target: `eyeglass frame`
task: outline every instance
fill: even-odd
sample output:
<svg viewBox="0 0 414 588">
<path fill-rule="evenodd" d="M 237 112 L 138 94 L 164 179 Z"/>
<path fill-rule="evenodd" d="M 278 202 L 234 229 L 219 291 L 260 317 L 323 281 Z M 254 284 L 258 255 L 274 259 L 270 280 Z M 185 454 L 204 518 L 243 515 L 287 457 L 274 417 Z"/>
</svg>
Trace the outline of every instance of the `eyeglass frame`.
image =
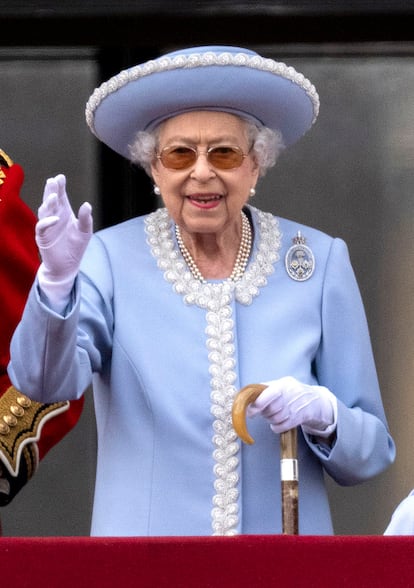
<svg viewBox="0 0 414 588">
<path fill-rule="evenodd" d="M 158 159 L 166 169 L 178 171 L 186 170 L 196 163 L 199 156 L 201 155 L 205 155 L 208 162 L 214 167 L 221 170 L 227 170 L 236 169 L 242 166 L 244 160 L 250 153 L 252 146 L 247 153 L 243 152 L 242 148 L 236 145 L 223 145 L 213 146 L 204 151 L 200 151 L 195 147 L 184 145 L 165 146 L 161 151 L 156 154 L 156 159 Z M 179 168 L 170 167 L 165 164 L 162 158 L 164 152 L 169 149 L 171 153 L 175 149 L 179 149 L 182 148 L 187 149 L 195 154 L 194 160 L 190 162 L 187 166 Z M 209 154 L 215 150 L 223 149 L 224 148 L 231 149 L 241 156 L 240 164 L 230 167 L 222 167 L 214 165 L 209 159 Z"/>
</svg>

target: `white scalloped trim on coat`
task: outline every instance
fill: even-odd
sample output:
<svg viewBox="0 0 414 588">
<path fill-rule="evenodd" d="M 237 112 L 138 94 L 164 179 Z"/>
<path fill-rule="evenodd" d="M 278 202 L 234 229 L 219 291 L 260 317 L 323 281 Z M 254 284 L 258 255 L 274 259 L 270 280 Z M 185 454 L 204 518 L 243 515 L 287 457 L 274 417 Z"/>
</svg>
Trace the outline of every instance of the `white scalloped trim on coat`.
<svg viewBox="0 0 414 588">
<path fill-rule="evenodd" d="M 161 208 L 149 215 L 146 220 L 147 241 L 159 267 L 163 272 L 166 280 L 171 283 L 175 292 L 183 297 L 184 302 L 189 305 L 195 305 L 206 310 L 206 343 L 208 351 L 211 394 L 211 412 L 214 417 L 212 437 L 215 481 L 214 486 L 215 494 L 212 499 L 212 535 L 236 535 L 239 523 L 238 505 L 239 493 L 239 459 L 240 443 L 232 426 L 231 412 L 233 400 L 236 393 L 237 369 L 234 342 L 234 325 L 231 302 L 235 300 L 244 305 L 250 305 L 267 282 L 267 278 L 274 270 L 274 265 L 279 259 L 279 252 L 281 244 L 281 235 L 278 221 L 273 215 L 249 206 L 255 222 L 255 251 L 242 278 L 236 282 L 228 281 L 202 283 L 193 277 L 182 257 L 174 238 L 174 225 L 165 208 Z"/>
</svg>

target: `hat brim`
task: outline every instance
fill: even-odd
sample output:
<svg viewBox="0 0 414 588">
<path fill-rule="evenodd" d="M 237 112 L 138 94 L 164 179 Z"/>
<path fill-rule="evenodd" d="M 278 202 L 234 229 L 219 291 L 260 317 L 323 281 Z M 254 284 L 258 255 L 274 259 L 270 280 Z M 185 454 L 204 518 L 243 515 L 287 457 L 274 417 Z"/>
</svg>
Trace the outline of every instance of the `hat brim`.
<svg viewBox="0 0 414 588">
<path fill-rule="evenodd" d="M 208 48 L 208 51 L 175 53 L 122 72 L 95 90 L 88 102 L 86 109 L 87 122 L 93 133 L 104 143 L 123 156 L 129 159 L 129 146 L 139 130 L 149 130 L 165 119 L 181 113 L 197 110 L 215 110 L 237 114 L 282 133 L 285 146 L 292 145 L 309 130 L 318 115 L 319 99 L 314 87 L 304 76 L 285 64 L 262 58 L 256 54 L 242 49 L 235 51 Z"/>
</svg>

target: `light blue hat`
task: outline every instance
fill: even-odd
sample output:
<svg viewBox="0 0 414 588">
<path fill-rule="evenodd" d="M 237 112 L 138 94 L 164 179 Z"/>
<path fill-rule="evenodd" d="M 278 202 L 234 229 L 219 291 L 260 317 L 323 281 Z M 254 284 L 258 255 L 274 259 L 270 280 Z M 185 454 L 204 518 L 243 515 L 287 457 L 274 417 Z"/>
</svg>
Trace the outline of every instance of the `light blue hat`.
<svg viewBox="0 0 414 588">
<path fill-rule="evenodd" d="M 175 115 L 194 110 L 210 110 L 234 113 L 275 130 L 280 130 L 286 147 L 300 139 L 311 127 L 317 118 L 319 110 L 319 97 L 313 84 L 293 68 L 283 63 L 262 57 L 253 51 L 244 48 L 224 46 L 203 46 L 180 50 L 123 71 L 95 89 L 86 106 L 86 119 L 89 127 L 96 137 L 115 151 L 129 159 L 129 146 L 139 130 L 150 130 L 160 122 Z"/>
</svg>

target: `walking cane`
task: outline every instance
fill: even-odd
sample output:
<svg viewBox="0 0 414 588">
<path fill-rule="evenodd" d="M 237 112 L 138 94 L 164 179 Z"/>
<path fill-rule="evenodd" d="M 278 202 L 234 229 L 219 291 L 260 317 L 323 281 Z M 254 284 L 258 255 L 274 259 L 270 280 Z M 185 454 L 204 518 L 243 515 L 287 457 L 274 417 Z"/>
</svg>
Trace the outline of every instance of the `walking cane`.
<svg viewBox="0 0 414 588">
<path fill-rule="evenodd" d="M 280 434 L 280 466 L 281 480 L 282 512 L 282 530 L 283 534 L 298 535 L 298 472 L 297 449 L 297 429 L 294 428 Z M 237 434 L 245 443 L 250 444 L 254 443 L 254 439 L 249 435 L 246 425 L 246 419 L 245 415 L 248 404 L 254 402 L 266 386 L 261 384 L 252 384 L 246 386 L 239 391 L 235 398 L 233 403 L 232 414 L 233 426 Z"/>
</svg>

